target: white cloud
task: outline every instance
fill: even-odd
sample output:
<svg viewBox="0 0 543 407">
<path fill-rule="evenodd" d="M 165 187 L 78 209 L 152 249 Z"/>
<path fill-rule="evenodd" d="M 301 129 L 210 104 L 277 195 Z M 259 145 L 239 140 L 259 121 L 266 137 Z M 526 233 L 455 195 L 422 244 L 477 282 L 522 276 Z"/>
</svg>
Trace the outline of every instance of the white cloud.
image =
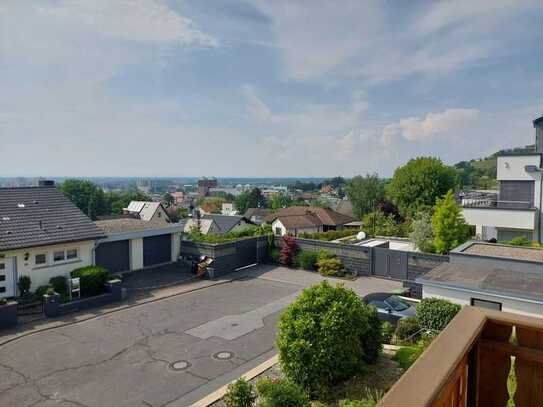
<svg viewBox="0 0 543 407">
<path fill-rule="evenodd" d="M 339 3 L 323 0 L 312 1 L 311 7 L 286 0 L 266 1 L 262 0 L 255 3 L 272 20 L 272 29 L 284 63 L 285 72 L 288 77 L 300 80 L 313 79 L 328 75 L 344 78 L 363 77 L 371 83 L 402 78 L 412 74 L 441 74 L 463 68 L 468 64 L 493 56 L 500 56 L 515 49 L 515 39 L 508 36 L 497 37 L 506 25 L 521 13 L 530 13 L 535 8 L 543 6 L 543 2 L 536 0 L 464 0 L 445 2 L 431 2 L 427 5 L 402 4 L 410 10 L 380 1 L 368 1 L 346 0 Z"/>
<path fill-rule="evenodd" d="M 430 112 L 424 118 L 412 117 L 404 118 L 395 123 L 390 124 L 384 127 L 382 134 L 382 141 L 386 146 L 390 146 L 393 138 L 399 135 L 409 141 L 418 142 L 425 142 L 431 140 L 435 137 L 452 132 L 457 132 L 469 125 L 479 117 L 480 112 L 476 109 L 460 109 L 456 108 L 434 113 Z"/>
</svg>

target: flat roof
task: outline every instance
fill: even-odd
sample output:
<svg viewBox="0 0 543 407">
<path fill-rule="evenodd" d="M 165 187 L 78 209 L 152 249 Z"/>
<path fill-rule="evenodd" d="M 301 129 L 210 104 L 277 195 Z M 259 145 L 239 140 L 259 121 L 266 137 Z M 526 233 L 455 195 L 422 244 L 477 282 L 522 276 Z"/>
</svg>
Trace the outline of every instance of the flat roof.
<svg viewBox="0 0 543 407">
<path fill-rule="evenodd" d="M 498 296 L 522 299 L 543 303 L 543 272 L 511 270 L 488 266 L 472 264 L 443 263 L 415 281 L 424 285 L 463 290 L 465 290 Z"/>
<path fill-rule="evenodd" d="M 543 249 L 528 247 L 515 246 L 489 243 L 475 242 L 470 242 L 470 244 L 464 245 L 452 252 L 455 253 L 460 253 L 483 256 L 526 261 L 539 262 L 543 262 Z"/>
<path fill-rule="evenodd" d="M 108 234 L 117 233 L 127 232 L 132 231 L 137 231 L 159 229 L 163 229 L 174 225 L 163 221 L 147 221 L 139 219 L 129 218 L 119 218 L 117 219 L 111 219 L 107 220 L 95 221 L 95 224 L 103 231 Z"/>
</svg>

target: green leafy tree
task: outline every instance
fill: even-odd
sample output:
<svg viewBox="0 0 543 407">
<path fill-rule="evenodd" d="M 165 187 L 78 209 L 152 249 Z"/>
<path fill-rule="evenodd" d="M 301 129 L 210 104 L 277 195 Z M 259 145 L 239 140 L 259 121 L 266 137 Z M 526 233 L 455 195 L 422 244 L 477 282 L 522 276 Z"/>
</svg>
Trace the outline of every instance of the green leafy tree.
<svg viewBox="0 0 543 407">
<path fill-rule="evenodd" d="M 265 206 L 265 199 L 260 189 L 258 188 L 254 188 L 250 190 L 242 192 L 241 194 L 236 197 L 234 203 L 239 213 L 243 214 L 250 208 L 256 208 Z"/>
<path fill-rule="evenodd" d="M 288 195 L 284 194 L 280 193 L 282 194 L 277 194 L 275 195 L 271 198 L 270 207 L 273 211 L 276 211 L 282 208 L 285 208 L 291 206 L 293 201 L 292 200 Z"/>
<path fill-rule="evenodd" d="M 109 214 L 109 207 L 103 190 L 89 180 L 68 179 L 62 183 L 59 188 L 64 194 L 71 201 L 83 212 L 92 219 L 95 220 L 97 216 Z"/>
<path fill-rule="evenodd" d="M 384 200 L 385 194 L 384 182 L 380 179 L 377 174 L 368 174 L 365 176 L 356 176 L 345 187 L 347 195 L 352 204 L 354 214 L 358 219 L 362 219 L 363 216 L 375 210 L 377 205 Z"/>
<path fill-rule="evenodd" d="M 173 196 L 168 192 L 166 192 L 163 196 L 163 201 L 165 206 L 168 207 L 172 206 L 174 204 L 175 200 Z"/>
<path fill-rule="evenodd" d="M 416 248 L 422 252 L 433 253 L 435 250 L 433 241 L 434 239 L 434 235 L 432 223 L 432 217 L 429 211 L 424 211 L 419 213 L 418 213 L 412 223 L 412 231 L 410 234 L 410 239 L 414 243 Z"/>
<path fill-rule="evenodd" d="M 128 191 L 119 192 L 115 191 L 109 192 L 105 195 L 109 212 L 108 214 L 117 215 L 122 213 L 124 208 L 128 206 L 131 201 L 149 201 L 152 199 L 144 193 L 140 191 L 136 190 Z"/>
<path fill-rule="evenodd" d="M 407 210 L 412 212 L 425 207 L 432 207 L 435 203 L 437 198 L 441 197 L 456 186 L 457 174 L 455 169 L 444 164 L 440 159 L 432 157 L 420 157 L 409 161 L 404 165 L 395 170 L 393 177 L 387 187 L 387 194 L 398 207 L 403 211 Z"/>
<path fill-rule="evenodd" d="M 432 218 L 432 222 L 434 237 L 434 244 L 436 252 L 443 254 L 447 253 L 454 248 L 463 243 L 469 238 L 470 232 L 469 227 L 466 223 L 460 207 L 456 202 L 452 190 L 450 190 L 443 199 L 438 199 L 435 208 Z"/>
<path fill-rule="evenodd" d="M 382 211 L 378 210 L 364 216 L 362 221 L 364 230 L 372 235 L 387 236 L 405 237 L 408 235 L 411 225 L 410 221 L 408 220 L 398 222 L 393 215 L 385 215 Z"/>
</svg>

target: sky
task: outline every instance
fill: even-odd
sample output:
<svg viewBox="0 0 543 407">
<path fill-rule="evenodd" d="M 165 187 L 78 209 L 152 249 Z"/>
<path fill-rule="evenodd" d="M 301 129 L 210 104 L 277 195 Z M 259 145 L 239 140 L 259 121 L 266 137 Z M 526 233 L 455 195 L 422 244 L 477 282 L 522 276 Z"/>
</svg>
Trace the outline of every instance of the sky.
<svg viewBox="0 0 543 407">
<path fill-rule="evenodd" d="M 387 178 L 396 167 L 417 156 L 438 156 L 447 164 L 487 155 L 503 148 L 534 143 L 533 119 L 543 115 L 543 0 L 372 1 L 274 0 L 235 1 L 231 0 L 1 0 L 0 5 L 0 176 L 230 176 L 261 177 L 350 176 L 375 172 Z"/>
</svg>

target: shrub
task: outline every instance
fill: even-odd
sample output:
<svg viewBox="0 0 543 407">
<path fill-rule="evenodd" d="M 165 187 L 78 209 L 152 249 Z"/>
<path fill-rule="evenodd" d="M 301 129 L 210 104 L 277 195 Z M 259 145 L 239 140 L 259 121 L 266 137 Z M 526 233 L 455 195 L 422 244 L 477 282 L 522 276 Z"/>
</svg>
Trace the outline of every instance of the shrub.
<svg viewBox="0 0 543 407">
<path fill-rule="evenodd" d="M 310 405 L 309 399 L 302 387 L 288 380 L 278 380 L 262 379 L 257 384 L 257 391 L 262 400 L 259 406 L 264 407 L 309 407 Z"/>
<path fill-rule="evenodd" d="M 52 286 L 56 292 L 62 295 L 63 295 L 67 294 L 68 288 L 67 281 L 66 277 L 62 276 L 55 276 L 57 277 L 52 277 L 49 281 L 50 286 Z"/>
<path fill-rule="evenodd" d="M 386 321 L 382 323 L 382 337 L 383 343 L 385 343 L 390 344 L 392 340 L 394 333 L 395 328 L 394 327 L 390 322 Z"/>
<path fill-rule="evenodd" d="M 399 349 L 394 356 L 394 361 L 395 359 L 404 370 L 408 369 L 420 356 L 429 345 L 431 341 L 424 340 L 420 340 L 413 346 L 404 347 Z"/>
<path fill-rule="evenodd" d="M 278 249 L 277 248 L 273 248 L 270 252 L 270 258 L 273 263 L 278 263 L 279 261 L 280 253 Z"/>
<path fill-rule="evenodd" d="M 8 302 L 9 301 L 5 298 L 0 298 L 0 305 L 6 305 Z"/>
<path fill-rule="evenodd" d="M 34 295 L 38 297 L 40 299 L 45 295 L 52 286 L 48 285 L 43 285 L 41 286 L 40 286 L 35 290 Z"/>
<path fill-rule="evenodd" d="M 285 235 L 283 238 L 283 245 L 280 252 L 279 262 L 284 265 L 292 265 L 295 256 L 297 251 L 297 245 L 295 240 L 293 237 Z"/>
<path fill-rule="evenodd" d="M 383 398 L 384 394 L 383 390 L 367 388 L 365 390 L 365 397 L 361 400 L 341 400 L 339 403 L 339 407 L 375 407 L 379 401 Z"/>
<path fill-rule="evenodd" d="M 324 276 L 336 276 L 340 277 L 345 275 L 342 261 L 338 258 L 330 258 L 328 259 L 322 259 L 317 261 L 316 265 L 320 274 Z"/>
<path fill-rule="evenodd" d="M 314 270 L 316 269 L 316 265 L 318 258 L 318 253 L 311 251 L 303 251 L 303 250 L 298 253 L 294 262 L 304 269 L 309 270 Z"/>
<path fill-rule="evenodd" d="M 406 318 L 403 318 L 399 320 L 396 328 L 395 335 L 397 341 L 402 342 L 407 341 L 414 342 L 419 338 L 420 334 L 420 328 L 419 323 L 416 317 L 410 317 Z"/>
<path fill-rule="evenodd" d="M 323 249 L 320 249 L 317 256 L 317 260 L 321 260 L 330 259 L 336 257 L 333 253 L 327 250 Z"/>
<path fill-rule="evenodd" d="M 299 235 L 300 238 L 311 239 L 315 240 L 330 241 L 340 239 L 342 238 L 356 235 L 360 230 L 346 229 L 343 230 L 332 230 L 325 232 L 320 232 L 312 233 L 304 232 Z"/>
<path fill-rule="evenodd" d="M 85 296 L 92 296 L 102 294 L 105 290 L 105 284 L 111 277 L 111 273 L 104 268 L 97 266 L 89 266 L 77 269 L 71 272 L 71 277 L 73 278 L 80 277 L 81 294 Z"/>
<path fill-rule="evenodd" d="M 225 395 L 224 400 L 226 407 L 251 407 L 256 399 L 256 395 L 253 388 L 253 385 L 249 382 L 242 378 L 241 378 L 236 381 L 228 385 L 227 392 Z"/>
<path fill-rule="evenodd" d="M 519 236 L 514 238 L 508 242 L 506 243 L 510 245 L 521 246 L 532 246 L 532 241 L 527 238 L 528 237 L 523 236 Z"/>
<path fill-rule="evenodd" d="M 325 281 L 303 291 L 296 301 L 290 305 L 280 318 L 277 343 L 282 369 L 287 377 L 307 390 L 310 395 L 316 395 L 333 384 L 351 377 L 362 370 L 366 363 L 374 362 L 378 356 L 381 349 L 381 325 L 375 308 L 365 305 L 353 291 L 342 286 L 333 287 Z"/>
<path fill-rule="evenodd" d="M 447 325 L 461 309 L 460 305 L 451 302 L 446 300 L 435 298 L 425 298 L 417 305 L 416 313 L 418 322 L 421 328 L 436 331 L 442 331 Z"/>
<path fill-rule="evenodd" d="M 29 293 L 31 285 L 31 279 L 29 276 L 23 275 L 24 276 L 20 276 L 17 283 L 21 296 L 23 296 Z"/>
</svg>

